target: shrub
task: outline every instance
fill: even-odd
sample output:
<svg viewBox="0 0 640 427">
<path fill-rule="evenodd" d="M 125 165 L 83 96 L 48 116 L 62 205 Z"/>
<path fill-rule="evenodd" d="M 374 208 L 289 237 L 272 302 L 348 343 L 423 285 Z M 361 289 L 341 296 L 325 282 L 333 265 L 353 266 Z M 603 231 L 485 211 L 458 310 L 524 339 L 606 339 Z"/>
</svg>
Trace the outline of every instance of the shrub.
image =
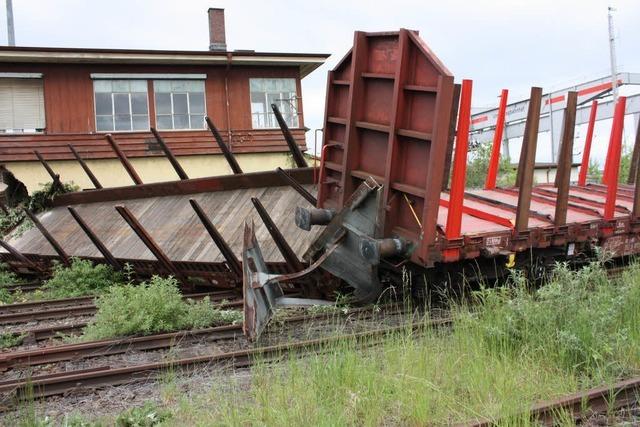
<svg viewBox="0 0 640 427">
<path fill-rule="evenodd" d="M 129 284 L 112 288 L 98 299 L 96 303 L 98 310 L 93 320 L 85 330 L 84 339 L 91 340 L 133 335 L 144 335 L 186 329 L 207 327 L 215 324 L 232 323 L 240 321 L 242 317 L 241 313 L 227 310 L 219 310 L 212 306 L 208 298 L 198 302 L 183 299 L 175 279 L 155 276 L 149 282 L 134 286 Z"/>
<path fill-rule="evenodd" d="M 56 264 L 53 269 L 53 275 L 50 279 L 46 281 L 39 293 L 38 297 L 51 298 L 67 298 L 90 295 L 97 295 L 104 292 L 114 285 L 122 283 L 123 279 L 122 274 L 116 272 L 109 266 L 105 264 L 98 264 L 94 265 L 91 261 L 76 258 L 72 258 L 70 267 L 66 267 L 61 264 Z"/>
<path fill-rule="evenodd" d="M 26 334 L 12 333 L 4 333 L 0 335 L 0 349 L 8 348 L 20 345 L 26 337 Z"/>
<path fill-rule="evenodd" d="M 51 181 L 45 184 L 41 184 L 42 189 L 36 191 L 31 194 L 27 205 L 28 209 L 34 213 L 41 212 L 50 207 L 53 200 L 57 195 L 72 192 L 78 191 L 79 187 L 72 183 L 62 183 L 62 186 L 54 185 Z"/>
</svg>

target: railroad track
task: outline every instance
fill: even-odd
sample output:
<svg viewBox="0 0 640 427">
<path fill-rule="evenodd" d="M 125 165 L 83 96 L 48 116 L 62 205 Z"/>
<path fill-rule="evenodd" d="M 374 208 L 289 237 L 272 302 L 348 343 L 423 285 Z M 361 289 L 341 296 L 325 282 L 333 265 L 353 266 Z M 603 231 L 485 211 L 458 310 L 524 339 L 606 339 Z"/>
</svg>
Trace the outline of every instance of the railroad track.
<svg viewBox="0 0 640 427">
<path fill-rule="evenodd" d="M 129 337 L 55 346 L 0 354 L 0 372 L 14 368 L 18 368 L 71 360 L 77 360 L 124 353 L 128 351 L 145 351 L 166 348 L 185 341 L 205 337 L 209 340 L 216 340 L 233 339 L 239 336 L 243 336 L 242 324 L 233 324 L 188 331 L 181 331 L 136 337 Z M 281 322 L 289 325 L 310 321 L 330 318 L 334 316 L 343 317 L 364 314 L 374 314 L 370 308 L 355 308 L 344 312 L 334 313 L 321 313 L 309 315 L 300 315 L 286 318 Z M 385 311 L 385 315 L 396 314 L 404 311 L 393 309 Z"/>
<path fill-rule="evenodd" d="M 529 418 L 537 425 L 552 426 L 556 425 L 560 416 L 570 416 L 575 421 L 583 421 L 595 415 L 608 413 L 610 411 L 633 406 L 640 400 L 640 377 L 636 377 L 622 381 L 610 386 L 603 386 L 576 393 L 550 401 L 538 403 L 532 406 L 528 412 L 521 416 Z M 501 424 L 507 419 L 496 419 L 470 422 L 462 425 L 472 427 L 487 427 Z"/>
<path fill-rule="evenodd" d="M 95 296 L 83 297 L 53 300 L 37 301 L 0 306 L 0 325 L 4 325 L 20 323 L 38 320 L 60 319 L 70 317 L 75 317 L 91 315 L 95 314 L 97 309 L 94 303 Z M 214 302 L 232 298 L 237 294 L 234 292 L 208 292 L 210 293 L 186 294 L 183 298 L 200 299 L 209 296 Z M 237 307 L 242 305 L 242 301 L 235 301 L 224 305 L 226 307 Z"/>
<path fill-rule="evenodd" d="M 38 289 L 42 286 L 42 282 L 38 281 L 32 281 L 30 282 L 20 283 L 3 286 L 3 288 L 8 290 L 10 292 L 15 292 L 19 291 L 24 292 L 30 292 L 34 291 Z"/>
<path fill-rule="evenodd" d="M 261 361 L 275 361 L 290 352 L 304 350 L 317 350 L 330 343 L 348 340 L 366 340 L 370 344 L 372 339 L 381 338 L 389 334 L 405 330 L 409 327 L 417 329 L 427 326 L 442 326 L 451 324 L 451 319 L 445 318 L 424 322 L 418 322 L 357 333 L 294 342 L 285 344 L 252 348 L 211 355 L 200 356 L 160 362 L 115 368 L 104 366 L 94 368 L 42 375 L 0 382 L 0 392 L 3 396 L 0 409 L 8 409 L 11 403 L 24 397 L 39 398 L 63 394 L 74 390 L 119 385 L 135 381 L 151 379 L 167 369 L 181 369 L 203 364 L 224 364 L 225 366 L 244 367 L 251 365 L 255 357 L 259 357 Z M 164 334 L 164 338 L 154 337 L 143 337 L 133 345 L 148 346 L 170 346 L 175 340 L 175 334 Z M 241 333 L 241 325 L 230 325 L 209 329 L 208 334 L 213 332 L 226 339 Z M 126 347 L 125 340 L 119 340 L 120 346 L 116 351 L 121 351 Z M 105 340 L 102 344 L 101 351 L 108 351 Z M 302 322 L 301 318 L 292 318 L 291 322 Z M 58 357 L 70 357 L 60 352 Z M 36 363 L 47 363 L 42 358 Z M 130 346 L 133 339 L 127 339 Z M 100 346 L 100 344 L 92 343 L 91 345 Z M 97 347 L 92 350 L 81 351 L 96 351 Z"/>
</svg>

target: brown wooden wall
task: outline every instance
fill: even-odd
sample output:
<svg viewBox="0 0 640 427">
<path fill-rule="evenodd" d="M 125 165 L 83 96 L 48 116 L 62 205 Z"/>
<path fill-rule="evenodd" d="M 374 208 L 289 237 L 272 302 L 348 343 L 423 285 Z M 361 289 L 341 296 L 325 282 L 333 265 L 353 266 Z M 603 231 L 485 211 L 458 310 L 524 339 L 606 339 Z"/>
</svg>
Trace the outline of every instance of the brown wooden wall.
<svg viewBox="0 0 640 427">
<path fill-rule="evenodd" d="M 33 150 L 40 150 L 46 159 L 74 159 L 66 144 L 72 143 L 85 158 L 114 158 L 114 154 L 104 139 L 105 132 L 96 133 L 95 124 L 92 73 L 190 73 L 207 74 L 205 89 L 207 115 L 213 120 L 227 143 L 230 135 L 232 150 L 241 153 L 287 151 L 287 146 L 279 129 L 252 129 L 249 83 L 249 77 L 273 77 L 296 78 L 298 95 L 301 96 L 299 69 L 295 67 L 285 67 L 213 66 L 113 65 L 105 64 L 13 64 L 1 63 L 0 72 L 43 73 L 46 128 L 43 134 L 0 135 L 0 162 L 36 160 Z M 186 155 L 220 153 L 209 131 L 163 131 L 162 135 L 176 155 Z M 128 156 L 134 157 L 162 155 L 150 132 L 113 132 L 114 136 Z M 303 119 L 300 115 L 300 127 L 292 131 L 301 146 L 305 147 Z M 149 108 L 151 127 L 155 125 L 153 90 L 149 87 Z M 225 77 L 227 78 L 228 96 L 225 92 Z M 302 112 L 302 102 L 298 101 L 299 112 Z"/>
</svg>

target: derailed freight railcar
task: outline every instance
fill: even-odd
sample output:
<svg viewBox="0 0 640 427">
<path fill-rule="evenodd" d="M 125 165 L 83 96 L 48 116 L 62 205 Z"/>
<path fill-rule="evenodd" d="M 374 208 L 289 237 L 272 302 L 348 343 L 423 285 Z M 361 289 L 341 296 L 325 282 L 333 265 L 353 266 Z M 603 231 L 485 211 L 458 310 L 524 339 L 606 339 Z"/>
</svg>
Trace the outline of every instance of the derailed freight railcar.
<svg viewBox="0 0 640 427">
<path fill-rule="evenodd" d="M 454 84 L 454 77 L 414 31 L 402 29 L 398 32 L 366 33 L 356 31 L 353 47 L 328 75 L 324 133 L 318 188 L 317 207 L 296 209 L 297 226 L 308 231 L 315 225 L 325 226 L 303 255 L 310 267 L 296 275 L 272 276 L 261 267 L 259 249 L 248 225 L 245 238 L 244 265 L 246 316 L 246 329 L 251 337 L 259 334 L 274 306 L 296 302 L 281 298 L 280 283 L 304 277 L 321 285 L 337 278 L 352 286 L 357 302 L 373 302 L 382 294 L 386 281 L 392 282 L 404 272 L 435 277 L 453 272 L 472 272 L 488 276 L 504 274 L 509 268 L 522 267 L 537 275 L 556 260 L 592 257 L 596 246 L 616 257 L 640 252 L 639 199 L 636 186 L 618 185 L 624 99 L 618 101 L 603 184 L 571 185 L 570 174 L 577 93 L 568 93 L 556 185 L 534 185 L 533 175 L 542 90 L 533 87 L 515 187 L 501 188 L 488 184 L 485 189 L 465 189 L 472 82 L 466 79 L 461 86 Z"/>
</svg>

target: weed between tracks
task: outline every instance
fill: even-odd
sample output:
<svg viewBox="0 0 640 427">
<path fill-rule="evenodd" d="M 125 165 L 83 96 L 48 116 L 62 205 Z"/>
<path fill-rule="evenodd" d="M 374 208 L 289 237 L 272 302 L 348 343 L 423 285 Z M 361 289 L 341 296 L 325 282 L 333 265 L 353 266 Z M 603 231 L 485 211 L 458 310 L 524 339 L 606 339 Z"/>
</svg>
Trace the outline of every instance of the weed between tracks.
<svg viewBox="0 0 640 427">
<path fill-rule="evenodd" d="M 183 300 L 176 279 L 154 276 L 149 282 L 134 286 L 130 284 L 110 288 L 108 292 L 99 297 L 96 303 L 98 310 L 92 321 L 85 329 L 82 339 L 91 341 L 100 339 L 138 335 L 143 335 L 187 329 L 202 328 L 222 324 L 236 323 L 242 321 L 242 313 L 238 311 L 217 309 L 211 303 L 208 297 L 198 301 Z"/>
</svg>

